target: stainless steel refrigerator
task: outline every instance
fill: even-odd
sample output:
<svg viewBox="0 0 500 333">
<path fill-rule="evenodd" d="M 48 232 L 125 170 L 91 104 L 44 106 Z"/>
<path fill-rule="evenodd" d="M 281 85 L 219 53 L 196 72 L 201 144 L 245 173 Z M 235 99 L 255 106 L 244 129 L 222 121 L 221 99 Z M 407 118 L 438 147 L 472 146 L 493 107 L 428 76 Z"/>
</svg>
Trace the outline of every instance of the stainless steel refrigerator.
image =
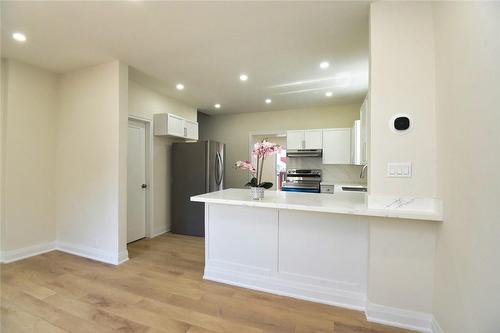
<svg viewBox="0 0 500 333">
<path fill-rule="evenodd" d="M 172 150 L 172 181 L 171 204 L 171 232 L 181 234 L 197 236 L 204 236 L 204 204 L 190 201 L 191 196 L 222 190 L 224 187 L 224 173 L 225 145 L 215 141 L 200 141 L 191 143 L 173 143 Z"/>
</svg>

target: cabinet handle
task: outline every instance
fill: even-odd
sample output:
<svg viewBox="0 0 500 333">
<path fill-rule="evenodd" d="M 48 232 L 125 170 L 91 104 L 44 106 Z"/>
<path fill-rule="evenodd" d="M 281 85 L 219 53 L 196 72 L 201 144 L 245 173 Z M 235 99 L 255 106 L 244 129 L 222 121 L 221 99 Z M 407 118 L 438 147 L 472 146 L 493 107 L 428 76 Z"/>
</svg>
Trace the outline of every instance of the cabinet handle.
<svg viewBox="0 0 500 333">
<path fill-rule="evenodd" d="M 184 127 L 184 137 L 187 137 L 187 129 L 188 128 Z"/>
</svg>

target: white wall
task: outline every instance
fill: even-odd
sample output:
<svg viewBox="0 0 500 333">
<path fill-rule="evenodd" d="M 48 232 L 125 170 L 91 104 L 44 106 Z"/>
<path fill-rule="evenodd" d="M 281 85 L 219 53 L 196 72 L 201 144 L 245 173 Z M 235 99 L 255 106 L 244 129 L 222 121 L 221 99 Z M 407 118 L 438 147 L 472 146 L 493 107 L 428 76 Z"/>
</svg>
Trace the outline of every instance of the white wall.
<svg viewBox="0 0 500 333">
<path fill-rule="evenodd" d="M 496 333 L 500 331 L 500 208 L 500 96 L 500 2 L 439 2 L 434 5 L 435 13 L 436 64 L 439 191 L 444 201 L 445 220 L 438 235 L 434 303 L 434 314 L 445 333 Z"/>
<path fill-rule="evenodd" d="M 56 236 L 55 211 L 54 171 L 55 163 L 56 89 L 57 79 L 56 74 L 10 59 L 3 64 L 2 105 L 2 166 L 4 179 L 2 189 L 2 253 L 9 257 L 9 252 L 25 248 L 53 242 Z"/>
<path fill-rule="evenodd" d="M 432 306 L 434 271 L 434 262 L 437 222 L 431 222 L 395 219 L 369 218 L 370 224 L 369 276 L 368 297 L 370 303 L 428 314 L 432 314 Z"/>
<path fill-rule="evenodd" d="M 58 241 L 70 250 L 100 258 L 105 261 L 118 262 L 128 257 L 123 246 L 126 212 L 123 206 L 126 201 L 126 185 L 120 184 L 126 176 L 126 156 L 123 156 L 123 139 L 126 134 L 126 123 L 127 111 L 120 91 L 128 81 L 124 76 L 127 72 L 118 61 L 112 62 L 64 74 L 60 76 L 59 97 L 59 105 L 57 119 L 56 158 L 56 214 Z"/>
<path fill-rule="evenodd" d="M 370 115 L 368 177 L 368 187 L 371 198 L 383 197 L 412 197 L 421 198 L 425 209 L 432 209 L 436 193 L 435 59 L 434 48 L 433 14 L 432 5 L 428 2 L 401 2 L 384 1 L 370 3 Z M 370 259 L 368 291 L 368 316 L 377 317 L 415 327 L 430 327 L 433 308 L 434 263 L 436 238 L 439 222 L 370 219 Z M 413 129 L 403 136 L 392 132 L 389 125 L 390 117 L 398 113 L 408 113 L 413 121 Z M 386 176 L 388 162 L 412 162 L 412 178 L 390 178 Z M 400 313 L 399 308 L 414 313 Z"/>
<path fill-rule="evenodd" d="M 352 127 L 354 120 L 359 119 L 360 104 L 331 106 L 327 107 L 300 109 L 249 113 L 227 114 L 200 117 L 200 138 L 219 141 L 226 144 L 225 179 L 227 188 L 242 188 L 248 180 L 248 174 L 241 170 L 233 169 L 233 163 L 238 160 L 247 160 L 249 156 L 249 132 L 297 129 L 343 127 Z"/>
<path fill-rule="evenodd" d="M 189 120 L 197 121 L 197 114 L 196 109 L 190 106 L 186 105 L 158 92 L 143 84 L 138 83 L 135 81 L 133 76 L 131 75 L 129 85 L 129 114 L 149 119 L 152 119 L 154 114 L 159 113 L 172 113 Z"/>
<path fill-rule="evenodd" d="M 432 8 L 430 2 L 392 1 L 372 3 L 370 9 L 370 117 L 371 124 L 370 133 L 369 176 L 369 186 L 370 196 L 410 196 L 422 198 L 434 198 L 436 194 L 435 102 L 434 65 L 434 45 Z M 413 117 L 413 131 L 405 135 L 399 135 L 392 132 L 389 127 L 390 116 L 397 113 L 407 113 Z M 412 178 L 387 178 L 387 162 L 412 162 L 413 172 Z"/>
<path fill-rule="evenodd" d="M 170 167 L 171 146 L 173 142 L 182 142 L 185 140 L 166 137 L 155 136 L 153 139 L 153 181 L 149 189 L 153 192 L 153 235 L 161 233 L 170 230 L 170 187 L 171 172 Z M 137 116 L 145 119 L 152 120 L 155 113 L 172 113 L 190 120 L 197 121 L 197 114 L 196 109 L 183 104 L 157 92 L 150 88 L 136 82 L 132 78 L 129 82 L 128 100 L 129 106 L 129 115 Z"/>
</svg>

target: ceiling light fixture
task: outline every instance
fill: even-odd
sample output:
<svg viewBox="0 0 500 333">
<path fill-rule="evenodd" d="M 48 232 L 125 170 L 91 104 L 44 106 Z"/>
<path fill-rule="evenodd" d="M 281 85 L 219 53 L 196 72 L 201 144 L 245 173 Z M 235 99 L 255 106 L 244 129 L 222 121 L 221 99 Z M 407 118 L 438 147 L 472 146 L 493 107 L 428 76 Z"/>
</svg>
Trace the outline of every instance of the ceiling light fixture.
<svg viewBox="0 0 500 333">
<path fill-rule="evenodd" d="M 333 94 L 333 92 L 329 91 L 328 90 L 325 94 L 326 97 L 331 97 Z"/>
<path fill-rule="evenodd" d="M 241 81 L 247 81 L 248 79 L 248 75 L 244 74 L 241 74 L 239 78 L 240 78 Z"/>
<path fill-rule="evenodd" d="M 25 35 L 26 34 L 24 34 L 20 32 L 15 32 L 12 34 L 12 38 L 17 41 L 20 42 L 25 42 L 27 39 Z"/>
<path fill-rule="evenodd" d="M 214 106 L 216 109 L 220 109 L 221 108 L 221 104 L 217 104 L 219 103 L 215 104 Z"/>
<path fill-rule="evenodd" d="M 273 101 L 269 98 L 267 98 L 266 100 L 265 98 L 265 103 L 268 104 L 269 104 Z"/>
<path fill-rule="evenodd" d="M 327 69 L 329 66 L 330 65 L 329 62 L 325 61 L 321 62 L 319 66 L 320 66 L 321 69 Z"/>
<path fill-rule="evenodd" d="M 183 90 L 184 89 L 184 85 L 180 83 L 176 84 L 176 89 L 179 90 Z"/>
</svg>

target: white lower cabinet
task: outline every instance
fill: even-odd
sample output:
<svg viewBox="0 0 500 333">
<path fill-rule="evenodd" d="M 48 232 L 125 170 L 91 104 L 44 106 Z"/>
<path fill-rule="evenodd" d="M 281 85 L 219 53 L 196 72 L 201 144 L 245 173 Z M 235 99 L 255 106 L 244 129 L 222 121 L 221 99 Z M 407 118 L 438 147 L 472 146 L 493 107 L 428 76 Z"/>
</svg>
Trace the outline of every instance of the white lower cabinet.
<svg viewBox="0 0 500 333">
<path fill-rule="evenodd" d="M 329 304 L 341 304 L 351 307 L 361 307 L 365 305 L 366 294 L 368 259 L 368 223 L 357 216 L 345 214 L 331 214 L 283 209 L 237 206 L 207 203 L 205 207 L 205 260 L 204 279 L 242 286 L 252 289 L 263 290 L 280 295 L 284 295 Z"/>
<path fill-rule="evenodd" d="M 351 128 L 334 128 L 332 129 L 323 129 L 323 164 L 351 164 Z"/>
</svg>

